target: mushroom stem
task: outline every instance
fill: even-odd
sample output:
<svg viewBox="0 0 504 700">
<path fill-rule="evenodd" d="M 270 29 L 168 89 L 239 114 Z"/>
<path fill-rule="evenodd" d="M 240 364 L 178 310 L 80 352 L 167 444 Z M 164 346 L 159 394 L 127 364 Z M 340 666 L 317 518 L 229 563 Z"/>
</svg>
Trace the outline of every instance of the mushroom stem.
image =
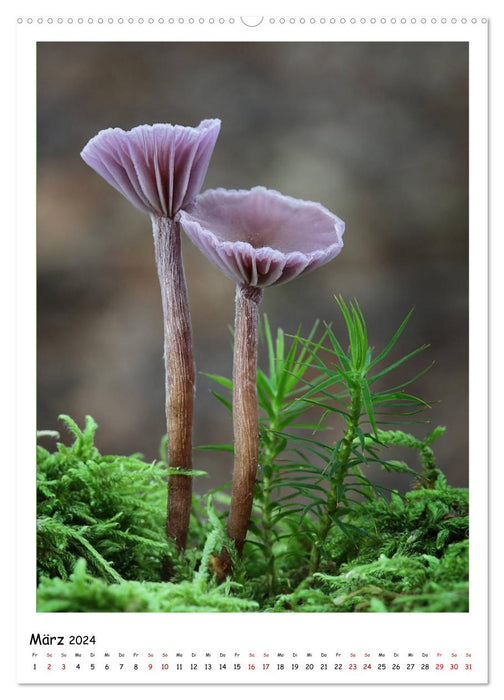
<svg viewBox="0 0 504 700">
<path fill-rule="evenodd" d="M 166 526 L 166 535 L 174 540 L 179 551 L 186 547 L 192 494 L 192 478 L 182 472 L 192 469 L 192 422 L 195 384 L 195 374 L 192 344 L 192 333 L 187 291 L 181 254 L 180 225 L 178 220 L 165 217 L 152 216 L 156 263 L 161 289 L 164 324 L 164 345 L 168 465 L 170 469 L 179 469 L 181 474 L 170 474 L 168 480 L 168 512 Z"/>
<path fill-rule="evenodd" d="M 259 433 L 257 387 L 258 312 L 258 307 L 262 297 L 262 290 L 256 287 L 245 285 L 238 285 L 235 300 L 236 305 L 234 343 L 233 374 L 234 463 L 231 504 L 227 528 L 228 535 L 234 542 L 237 554 L 241 557 L 251 516 L 259 453 Z M 231 570 L 231 558 L 225 547 L 220 554 L 218 565 L 214 568 L 221 580 Z"/>
</svg>

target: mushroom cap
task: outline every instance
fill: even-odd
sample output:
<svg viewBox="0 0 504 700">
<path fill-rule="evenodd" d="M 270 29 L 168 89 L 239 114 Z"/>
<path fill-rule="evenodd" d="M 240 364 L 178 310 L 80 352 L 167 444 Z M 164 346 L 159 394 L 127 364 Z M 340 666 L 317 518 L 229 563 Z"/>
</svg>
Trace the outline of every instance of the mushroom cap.
<svg viewBox="0 0 504 700">
<path fill-rule="evenodd" d="M 90 140 L 81 153 L 83 160 L 139 209 L 152 215 L 173 218 L 178 210 L 190 203 L 200 191 L 220 129 L 221 123 L 220 119 L 209 119 L 203 121 L 196 127 L 167 124 L 141 125 L 127 131 L 115 127 L 103 130 Z"/>
<path fill-rule="evenodd" d="M 318 203 L 296 199 L 262 187 L 255 187 L 250 190 L 228 190 L 220 188 L 206 191 L 200 195 L 184 210 L 179 213 L 180 220 L 188 237 L 213 263 L 238 284 L 261 288 L 284 283 L 317 268 L 334 258 L 342 250 L 345 225 L 342 220 Z"/>
</svg>

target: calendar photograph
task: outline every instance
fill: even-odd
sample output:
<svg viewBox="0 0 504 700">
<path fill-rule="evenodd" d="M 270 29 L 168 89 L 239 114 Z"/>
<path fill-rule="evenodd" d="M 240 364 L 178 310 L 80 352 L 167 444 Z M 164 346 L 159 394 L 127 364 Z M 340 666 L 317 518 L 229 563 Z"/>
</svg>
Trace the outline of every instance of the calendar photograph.
<svg viewBox="0 0 504 700">
<path fill-rule="evenodd" d="M 72 15 L 19 16 L 16 21 L 16 499 L 16 677 L 19 685 L 130 685 L 169 686 L 441 684 L 488 683 L 488 85 L 488 21 L 485 17 Z"/>
<path fill-rule="evenodd" d="M 42 41 L 37 44 L 37 400 L 36 611 L 40 613 L 469 613 L 469 169 L 469 43 L 465 41 L 400 41 L 282 42 Z"/>
</svg>

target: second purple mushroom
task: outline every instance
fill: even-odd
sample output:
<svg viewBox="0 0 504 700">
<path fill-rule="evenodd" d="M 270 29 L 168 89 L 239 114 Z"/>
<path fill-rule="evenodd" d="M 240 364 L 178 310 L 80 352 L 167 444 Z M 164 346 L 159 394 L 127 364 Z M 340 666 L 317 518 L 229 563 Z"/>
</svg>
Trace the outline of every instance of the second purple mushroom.
<svg viewBox="0 0 504 700">
<path fill-rule="evenodd" d="M 251 190 L 208 190 L 197 197 L 193 203 L 180 212 L 180 219 L 187 235 L 200 250 L 229 277 L 236 282 L 233 382 L 234 467 L 231 504 L 227 529 L 239 557 L 242 553 L 251 515 L 259 452 L 259 425 L 256 380 L 257 373 L 258 311 L 264 288 L 283 284 L 317 268 L 334 258 L 343 248 L 344 222 L 320 204 L 292 198 L 262 187 L 256 187 Z M 232 562 L 230 554 L 224 547 L 214 568 L 219 579 L 231 572 Z"/>
</svg>

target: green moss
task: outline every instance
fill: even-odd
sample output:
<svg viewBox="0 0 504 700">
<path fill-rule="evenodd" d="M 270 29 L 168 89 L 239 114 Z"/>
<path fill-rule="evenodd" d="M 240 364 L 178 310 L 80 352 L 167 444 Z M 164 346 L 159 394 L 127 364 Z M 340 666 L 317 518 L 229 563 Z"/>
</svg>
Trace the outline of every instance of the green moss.
<svg viewBox="0 0 504 700">
<path fill-rule="evenodd" d="M 298 517 L 291 513 L 278 520 L 278 532 L 272 546 L 279 593 L 272 594 L 264 584 L 269 573 L 261 542 L 249 540 L 243 560 L 235 569 L 235 581 L 216 586 L 209 566 L 212 556 L 219 552 L 226 539 L 223 516 L 214 509 L 212 498 L 193 500 L 189 548 L 185 556 L 178 556 L 166 540 L 163 527 L 166 498 L 165 465 L 162 460 L 148 465 L 139 457 L 102 456 L 94 446 L 95 422 L 88 417 L 83 432 L 67 417 L 62 418 L 75 437 L 72 446 L 58 444 L 54 453 L 38 448 L 38 611 L 169 612 L 209 611 L 336 612 L 462 612 L 468 610 L 468 490 L 449 487 L 440 472 L 430 488 L 414 488 L 403 497 L 393 492 L 390 499 L 378 498 L 357 503 L 345 514 L 344 527 L 334 529 L 323 544 L 320 568 L 313 576 L 308 576 L 308 555 L 316 528 L 308 519 L 300 529 Z M 161 560 L 167 554 L 177 562 L 175 579 L 168 583 L 160 582 Z M 219 499 L 227 504 L 228 498 L 220 494 Z"/>
<path fill-rule="evenodd" d="M 469 589 L 468 494 L 466 489 L 452 489 L 441 476 L 433 489 L 421 489 L 408 492 L 403 499 L 394 493 L 390 502 L 381 499 L 356 505 L 347 519 L 357 530 L 368 533 L 351 539 L 342 534 L 335 536 L 326 548 L 331 554 L 325 558 L 325 571 L 303 580 L 293 592 L 279 597 L 271 608 L 275 611 L 286 610 L 305 612 L 313 610 L 339 612 L 466 612 L 469 605 Z"/>
<path fill-rule="evenodd" d="M 175 554 L 164 536 L 164 514 L 166 506 L 166 488 L 162 462 L 146 463 L 138 456 L 102 456 L 93 444 L 97 425 L 88 415 L 83 432 L 69 417 L 60 417 L 75 437 L 71 447 L 58 442 L 54 454 L 38 446 L 37 495 L 37 547 L 39 576 L 56 576 L 67 579 L 73 571 L 78 559 L 85 556 L 90 572 L 112 582 L 127 580 L 159 580 L 162 556 Z"/>
<path fill-rule="evenodd" d="M 253 601 L 243 600 L 234 596 L 233 591 L 238 588 L 237 584 L 227 583 L 214 588 L 202 578 L 192 581 L 185 581 L 177 584 L 129 581 L 111 584 L 101 579 L 89 575 L 86 570 L 86 562 L 81 559 L 76 564 L 74 573 L 66 580 L 43 577 L 37 590 L 37 611 L 42 612 L 238 612 L 257 611 L 258 605 Z"/>
<path fill-rule="evenodd" d="M 447 486 L 444 477 L 440 476 L 432 489 L 415 489 L 406 493 L 404 498 L 393 492 L 389 501 L 382 498 L 360 504 L 356 504 L 347 517 L 346 522 L 354 527 L 354 533 L 362 532 L 361 536 L 355 535 L 351 538 L 338 536 L 327 545 L 330 552 L 331 569 L 345 561 L 350 560 L 366 563 L 380 554 L 387 556 L 411 556 L 425 554 L 439 557 L 443 555 L 449 544 L 467 539 L 469 526 L 468 503 L 468 489 L 458 489 Z"/>
<path fill-rule="evenodd" d="M 312 579 L 305 580 L 293 593 L 280 596 L 271 610 L 276 611 L 290 610 L 296 612 L 324 611 L 329 612 L 464 612 L 468 610 L 468 542 L 450 544 L 444 557 L 438 558 L 428 555 L 387 557 L 383 554 L 367 564 L 349 564 L 342 566 L 340 575 L 315 574 Z"/>
</svg>

